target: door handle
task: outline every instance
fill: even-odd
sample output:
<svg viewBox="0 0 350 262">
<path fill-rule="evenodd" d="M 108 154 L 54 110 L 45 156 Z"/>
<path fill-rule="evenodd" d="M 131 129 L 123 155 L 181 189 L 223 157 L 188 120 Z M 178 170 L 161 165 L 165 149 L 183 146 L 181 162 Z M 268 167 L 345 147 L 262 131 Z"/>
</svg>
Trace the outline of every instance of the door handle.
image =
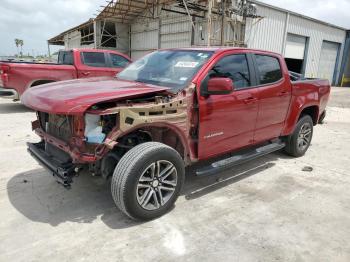
<svg viewBox="0 0 350 262">
<path fill-rule="evenodd" d="M 90 72 L 82 72 L 83 75 L 86 76 L 90 75 Z"/>
<path fill-rule="evenodd" d="M 279 93 L 278 96 L 281 97 L 285 96 L 289 93 L 287 91 L 283 91 Z"/>
<path fill-rule="evenodd" d="M 257 98 L 252 97 L 248 97 L 250 98 L 244 99 L 244 103 L 247 104 L 251 104 L 256 102 L 257 100 Z"/>
</svg>

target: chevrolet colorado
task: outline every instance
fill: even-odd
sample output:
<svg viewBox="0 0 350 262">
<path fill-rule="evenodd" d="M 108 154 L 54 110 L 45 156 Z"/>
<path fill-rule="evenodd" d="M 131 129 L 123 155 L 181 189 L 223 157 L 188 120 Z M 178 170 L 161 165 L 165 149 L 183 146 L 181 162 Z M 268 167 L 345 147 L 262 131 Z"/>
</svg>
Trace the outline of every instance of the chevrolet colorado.
<svg viewBox="0 0 350 262">
<path fill-rule="evenodd" d="M 92 174 L 111 178 L 111 193 L 116 204 L 125 214 L 134 219 L 147 220 L 161 216 L 169 210 L 176 200 L 184 183 L 185 167 L 204 160 L 209 164 L 198 168 L 197 175 L 209 175 L 282 148 L 290 155 L 297 157 L 304 155 L 310 145 L 314 126 L 323 118 L 331 87 L 327 80 L 312 79 L 292 81 L 282 55 L 270 52 L 240 48 L 191 48 L 162 50 L 151 53 L 131 64 L 114 78 L 104 79 L 87 79 L 48 84 L 39 88 L 35 87 L 26 91 L 21 99 L 23 103 L 37 111 L 37 119 L 32 124 L 32 129 L 43 139 L 38 143 L 28 143 L 28 151 L 64 185 L 69 186 L 75 173 L 87 166 Z"/>
<path fill-rule="evenodd" d="M 73 50 L 61 51 L 59 53 L 57 63 L 41 63 L 19 62 L 10 62 L 0 61 L 0 97 L 18 100 L 25 90 L 31 87 L 47 83 L 79 78 L 83 78 L 101 76 L 113 76 L 127 66 L 131 62 L 129 57 L 121 53 L 109 50 L 91 49 L 71 49 Z"/>
</svg>

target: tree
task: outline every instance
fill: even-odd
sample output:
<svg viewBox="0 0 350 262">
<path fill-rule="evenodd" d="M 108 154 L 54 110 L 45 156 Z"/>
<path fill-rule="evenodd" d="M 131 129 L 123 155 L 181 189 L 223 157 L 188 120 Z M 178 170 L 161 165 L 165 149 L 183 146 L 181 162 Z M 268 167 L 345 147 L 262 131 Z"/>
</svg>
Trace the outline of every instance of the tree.
<svg viewBox="0 0 350 262">
<path fill-rule="evenodd" d="M 18 46 L 19 48 L 20 39 L 16 39 L 18 38 L 14 39 L 17 50 L 17 54 L 18 56 L 19 52 Z"/>
<path fill-rule="evenodd" d="M 17 54 L 20 53 L 20 56 L 22 56 L 22 48 L 24 44 L 24 41 L 20 39 L 15 38 L 17 39 L 15 39 L 15 44 L 17 48 Z M 19 52 L 18 48 L 19 46 L 21 51 Z"/>
<path fill-rule="evenodd" d="M 22 40 L 21 39 L 19 43 L 21 51 L 20 50 L 20 55 L 22 58 L 23 53 L 22 48 L 24 44 L 24 41 Z"/>
</svg>

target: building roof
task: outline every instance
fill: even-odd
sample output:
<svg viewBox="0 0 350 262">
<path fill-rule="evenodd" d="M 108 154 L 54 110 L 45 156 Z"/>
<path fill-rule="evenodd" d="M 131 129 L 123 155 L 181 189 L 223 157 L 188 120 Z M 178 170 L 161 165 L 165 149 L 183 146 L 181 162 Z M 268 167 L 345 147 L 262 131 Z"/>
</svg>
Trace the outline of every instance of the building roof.
<svg viewBox="0 0 350 262">
<path fill-rule="evenodd" d="M 85 28 L 93 24 L 93 20 L 92 18 L 87 21 L 79 25 L 67 30 L 52 38 L 48 40 L 48 43 L 52 45 L 64 45 L 64 35 L 75 31 L 78 30 Z"/>
<path fill-rule="evenodd" d="M 153 18 L 153 14 L 157 5 L 166 5 L 174 3 L 179 1 L 173 0 L 109 0 L 107 6 L 100 6 L 104 9 L 97 15 L 96 19 L 112 18 L 117 21 L 123 23 L 129 23 L 133 20 L 138 17 Z M 146 9 L 147 10 L 151 11 L 147 14 L 145 14 Z"/>
<path fill-rule="evenodd" d="M 179 2 L 178 0 L 107 0 L 107 5 L 102 7 L 95 19 L 99 20 L 110 19 L 117 22 L 130 24 L 134 19 L 139 18 L 154 18 L 155 8 L 158 5 L 167 5 Z M 287 13 L 313 21 L 317 23 L 325 25 L 342 30 L 346 30 L 348 29 L 339 26 L 304 15 L 291 11 L 261 2 L 256 0 L 247 0 L 250 2 L 258 5 L 267 7 L 276 10 Z M 64 35 L 77 30 L 82 29 L 88 26 L 93 23 L 94 19 L 89 19 L 89 20 L 77 26 L 67 30 L 52 38 L 48 40 L 48 43 L 54 45 L 64 45 Z M 205 0 L 198 0 L 197 3 L 206 2 Z M 148 12 L 144 11 L 148 10 Z"/>
</svg>

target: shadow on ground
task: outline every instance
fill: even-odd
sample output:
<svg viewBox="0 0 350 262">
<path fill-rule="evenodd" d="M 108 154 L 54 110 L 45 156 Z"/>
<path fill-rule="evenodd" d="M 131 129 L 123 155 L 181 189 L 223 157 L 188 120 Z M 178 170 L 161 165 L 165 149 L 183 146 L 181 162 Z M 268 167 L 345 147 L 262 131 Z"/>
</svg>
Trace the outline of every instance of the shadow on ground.
<svg viewBox="0 0 350 262">
<path fill-rule="evenodd" d="M 45 170 L 40 168 L 15 175 L 7 184 L 7 190 L 10 202 L 18 211 L 31 220 L 36 222 L 47 223 L 53 226 L 66 222 L 87 223 L 92 223 L 98 216 L 109 227 L 115 229 L 120 229 L 134 226 L 141 223 L 132 221 L 116 208 L 110 193 L 110 185 L 101 178 L 93 177 L 86 173 L 76 177 L 71 189 L 66 189 L 57 183 L 51 175 Z M 287 158 L 283 153 L 275 153 L 236 167 L 236 168 L 214 175 L 205 177 L 198 177 L 194 175 L 194 171 L 195 167 L 187 170 L 186 177 L 186 182 L 181 194 L 189 201 L 199 201 L 199 198 L 221 188 L 238 182 L 253 175 L 257 175 L 262 171 L 270 168 L 276 164 L 271 162 L 281 158 Z M 175 208 L 182 208 L 178 206 Z"/>
<path fill-rule="evenodd" d="M 22 104 L 19 102 L 13 102 L 9 100 L 9 102 L 3 103 L 0 104 L 0 114 L 20 113 L 31 112 L 35 112 L 30 109 L 26 107 Z"/>
</svg>

